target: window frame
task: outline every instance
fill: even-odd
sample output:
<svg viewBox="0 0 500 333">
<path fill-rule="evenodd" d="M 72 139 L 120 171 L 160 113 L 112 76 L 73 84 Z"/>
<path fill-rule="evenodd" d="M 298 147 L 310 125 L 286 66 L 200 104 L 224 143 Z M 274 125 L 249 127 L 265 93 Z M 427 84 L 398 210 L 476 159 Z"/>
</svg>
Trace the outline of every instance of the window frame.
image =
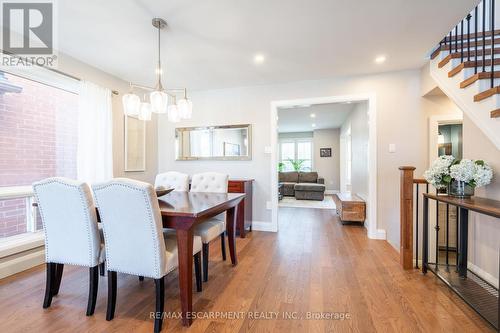
<svg viewBox="0 0 500 333">
<path fill-rule="evenodd" d="M 303 159 L 306 161 L 311 161 L 311 166 L 309 171 L 315 170 L 314 169 L 314 144 L 313 137 L 300 137 L 296 138 L 290 137 L 292 138 L 281 138 L 280 137 L 278 146 L 279 160 L 280 163 L 284 163 L 287 161 L 283 161 L 282 156 L 282 144 L 287 143 L 293 143 L 294 145 L 294 160 L 298 160 L 298 144 L 301 143 L 305 142 L 310 143 L 311 149 L 310 159 Z M 299 171 L 306 172 L 308 171 L 303 170 Z M 287 171 L 289 170 L 285 170 L 283 171 Z M 289 171 L 293 171 L 295 170 L 291 170 Z"/>
<path fill-rule="evenodd" d="M 26 232 L 6 237 L 0 238 L 0 258 L 21 253 L 30 250 L 34 249 L 43 245 L 44 235 L 43 229 L 37 231 L 37 208 L 33 206 L 34 201 L 34 194 L 31 185 L 21 185 L 17 186 L 0 186 L 0 200 L 7 200 L 24 198 L 26 201 Z M 74 94 L 79 96 L 79 79 L 67 75 L 58 71 L 36 66 L 33 66 L 27 69 L 15 67 L 9 68 L 2 68 L 0 71 L 12 75 L 44 85 Z"/>
</svg>

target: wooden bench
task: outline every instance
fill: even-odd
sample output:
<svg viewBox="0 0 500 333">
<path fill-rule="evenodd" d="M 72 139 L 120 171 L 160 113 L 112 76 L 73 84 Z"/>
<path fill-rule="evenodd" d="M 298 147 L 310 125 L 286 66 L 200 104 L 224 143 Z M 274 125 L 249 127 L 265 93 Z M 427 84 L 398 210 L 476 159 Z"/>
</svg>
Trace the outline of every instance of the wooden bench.
<svg viewBox="0 0 500 333">
<path fill-rule="evenodd" d="M 338 193 L 333 196 L 336 206 L 337 213 L 342 223 L 344 224 L 347 222 L 357 222 L 364 223 L 366 216 L 366 205 L 365 201 L 358 196 L 354 194 L 349 193 Z"/>
</svg>

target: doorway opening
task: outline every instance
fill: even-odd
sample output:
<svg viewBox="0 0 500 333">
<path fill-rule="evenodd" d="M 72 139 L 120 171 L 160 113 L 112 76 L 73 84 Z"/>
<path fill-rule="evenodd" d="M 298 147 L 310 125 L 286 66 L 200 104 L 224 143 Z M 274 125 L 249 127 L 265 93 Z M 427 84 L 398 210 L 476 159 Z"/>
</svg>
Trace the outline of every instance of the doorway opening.
<svg viewBox="0 0 500 333">
<path fill-rule="evenodd" d="M 362 190 L 356 189 L 367 203 L 367 218 L 364 225 L 367 229 L 369 238 L 385 239 L 385 231 L 376 229 L 376 120 L 375 95 L 370 94 L 361 96 L 338 96 L 271 102 L 271 190 L 272 196 L 271 205 L 273 229 L 278 231 L 278 212 L 280 207 L 296 207 L 330 209 L 335 215 L 335 206 L 332 195 L 341 191 L 352 190 L 356 186 L 363 184 Z M 354 147 L 353 128 L 364 118 L 363 138 L 355 142 L 359 150 L 357 156 Z M 352 118 L 354 109 L 358 109 L 359 118 Z M 360 158 L 364 164 L 355 164 L 354 158 Z M 363 177 L 354 173 L 362 169 Z"/>
</svg>

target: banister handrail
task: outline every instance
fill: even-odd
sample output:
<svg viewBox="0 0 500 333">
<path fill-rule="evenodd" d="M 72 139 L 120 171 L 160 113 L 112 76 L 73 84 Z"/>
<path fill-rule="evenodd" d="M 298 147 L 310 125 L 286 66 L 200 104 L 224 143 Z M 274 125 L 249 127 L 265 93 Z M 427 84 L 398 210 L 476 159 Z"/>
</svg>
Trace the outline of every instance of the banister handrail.
<svg viewBox="0 0 500 333">
<path fill-rule="evenodd" d="M 414 178 L 413 181 L 414 184 L 428 184 L 427 180 L 424 179 Z"/>
</svg>

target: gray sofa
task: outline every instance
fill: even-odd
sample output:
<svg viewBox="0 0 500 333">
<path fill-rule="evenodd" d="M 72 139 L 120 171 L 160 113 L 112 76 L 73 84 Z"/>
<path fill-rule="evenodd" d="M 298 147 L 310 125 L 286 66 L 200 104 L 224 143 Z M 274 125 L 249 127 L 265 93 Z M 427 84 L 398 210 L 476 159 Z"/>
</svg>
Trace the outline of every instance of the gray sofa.
<svg viewBox="0 0 500 333">
<path fill-rule="evenodd" d="M 321 201 L 324 199 L 324 195 L 326 188 L 324 184 L 324 179 L 319 177 L 317 172 L 279 172 L 279 183 L 283 185 L 281 188 L 281 195 L 286 196 L 293 196 L 298 200 L 316 200 Z"/>
</svg>

